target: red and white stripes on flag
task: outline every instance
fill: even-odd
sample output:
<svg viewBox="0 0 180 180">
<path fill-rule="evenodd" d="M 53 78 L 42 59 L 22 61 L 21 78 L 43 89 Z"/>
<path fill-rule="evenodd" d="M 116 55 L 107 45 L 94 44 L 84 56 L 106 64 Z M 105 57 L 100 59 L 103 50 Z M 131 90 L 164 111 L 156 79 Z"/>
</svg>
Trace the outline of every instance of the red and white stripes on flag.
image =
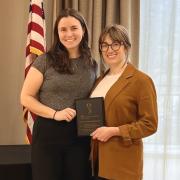
<svg viewBox="0 0 180 180">
<path fill-rule="evenodd" d="M 30 0 L 29 16 L 28 25 L 27 41 L 26 52 L 25 74 L 25 78 L 27 74 L 31 65 L 36 57 L 42 54 L 46 51 L 46 42 L 45 33 L 46 35 L 45 19 L 43 5 L 43 0 Z M 27 124 L 27 130 L 26 132 L 28 144 L 32 142 L 32 130 L 34 122 L 34 121 L 36 117 L 33 113 L 29 111 L 24 107 L 23 109 L 24 119 Z"/>
</svg>

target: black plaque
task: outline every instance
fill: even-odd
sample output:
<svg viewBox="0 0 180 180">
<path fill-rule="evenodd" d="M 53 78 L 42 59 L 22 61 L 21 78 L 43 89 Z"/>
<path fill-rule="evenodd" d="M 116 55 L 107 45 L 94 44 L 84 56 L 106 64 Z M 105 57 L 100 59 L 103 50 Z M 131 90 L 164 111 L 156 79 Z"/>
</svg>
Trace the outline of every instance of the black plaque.
<svg viewBox="0 0 180 180">
<path fill-rule="evenodd" d="M 104 101 L 103 97 L 94 97 L 96 98 L 92 98 L 80 99 L 76 100 L 75 104 L 76 104 L 77 122 L 77 130 L 78 136 L 89 136 L 93 131 L 99 127 L 104 126 L 105 121 L 104 120 Z"/>
</svg>

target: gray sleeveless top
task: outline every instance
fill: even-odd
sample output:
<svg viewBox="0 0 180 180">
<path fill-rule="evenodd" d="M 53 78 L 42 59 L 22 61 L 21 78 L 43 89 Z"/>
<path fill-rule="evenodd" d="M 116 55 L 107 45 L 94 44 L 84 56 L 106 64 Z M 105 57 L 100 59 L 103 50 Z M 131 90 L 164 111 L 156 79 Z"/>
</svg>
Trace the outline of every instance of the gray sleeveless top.
<svg viewBox="0 0 180 180">
<path fill-rule="evenodd" d="M 55 71 L 53 67 L 49 65 L 48 60 L 47 54 L 43 54 L 36 59 L 32 65 L 32 67 L 33 67 L 39 70 L 43 75 L 44 79 L 39 91 L 39 101 L 43 104 L 48 106 L 56 110 L 61 110 L 68 107 L 73 108 L 74 108 L 74 105 L 75 99 L 84 98 L 88 97 L 96 78 L 96 73 L 94 68 L 85 66 L 85 62 L 80 58 L 72 59 L 72 68 L 74 73 L 72 74 L 61 74 L 56 71 Z"/>
</svg>

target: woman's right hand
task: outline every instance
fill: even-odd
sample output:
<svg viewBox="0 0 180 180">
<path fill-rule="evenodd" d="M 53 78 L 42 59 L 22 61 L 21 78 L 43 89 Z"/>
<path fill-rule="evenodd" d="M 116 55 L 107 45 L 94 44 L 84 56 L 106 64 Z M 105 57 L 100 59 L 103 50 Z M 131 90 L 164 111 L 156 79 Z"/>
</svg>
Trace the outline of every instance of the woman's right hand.
<svg viewBox="0 0 180 180">
<path fill-rule="evenodd" d="M 54 117 L 54 120 L 59 121 L 66 120 L 68 122 L 72 121 L 76 115 L 76 111 L 74 109 L 70 108 L 66 108 L 60 111 L 57 111 Z"/>
</svg>

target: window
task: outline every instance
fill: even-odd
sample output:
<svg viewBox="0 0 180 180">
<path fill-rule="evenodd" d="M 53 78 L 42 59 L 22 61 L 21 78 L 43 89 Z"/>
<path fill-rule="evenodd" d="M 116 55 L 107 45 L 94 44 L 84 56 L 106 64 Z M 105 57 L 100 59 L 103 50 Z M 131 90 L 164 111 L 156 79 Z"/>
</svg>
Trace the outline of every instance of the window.
<svg viewBox="0 0 180 180">
<path fill-rule="evenodd" d="M 142 0 L 140 6 L 140 52 L 139 69 L 145 72 L 151 76 L 155 84 L 158 98 L 158 102 L 159 124 L 157 133 L 144 139 L 144 180 L 176 180 L 180 179 L 180 103 L 180 0 Z"/>
</svg>

